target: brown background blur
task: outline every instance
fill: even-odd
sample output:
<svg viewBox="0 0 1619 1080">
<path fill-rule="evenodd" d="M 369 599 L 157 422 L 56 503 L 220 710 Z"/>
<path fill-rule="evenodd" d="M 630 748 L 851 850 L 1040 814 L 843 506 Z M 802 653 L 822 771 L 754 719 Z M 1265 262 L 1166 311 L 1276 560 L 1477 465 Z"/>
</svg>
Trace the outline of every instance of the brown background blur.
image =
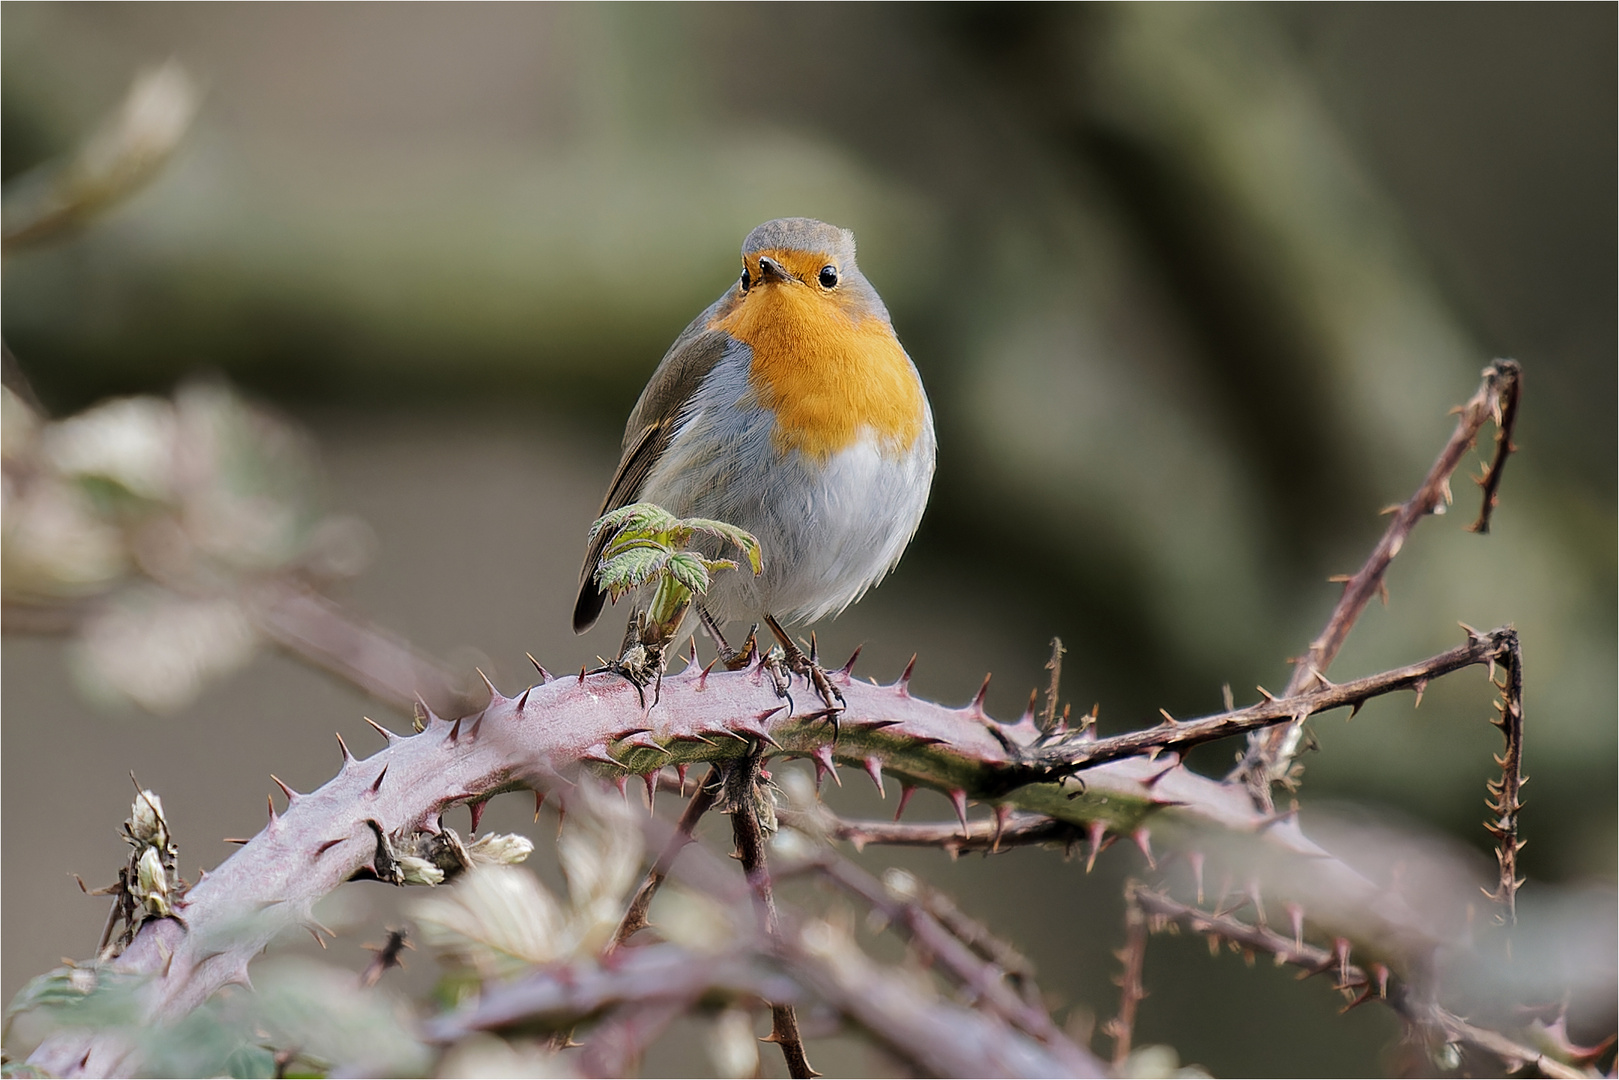
<svg viewBox="0 0 1619 1080">
<path fill-rule="evenodd" d="M 1336 598 L 1325 576 L 1355 569 L 1383 525 L 1375 510 L 1409 495 L 1492 356 L 1516 356 L 1527 371 L 1524 411 L 1493 534 L 1463 532 L 1477 508 L 1472 485 L 1458 483 L 1456 513 L 1424 524 L 1333 671 L 1358 675 L 1455 644 L 1457 624 L 1517 623 L 1528 655 L 1526 908 L 1540 895 L 1612 911 L 1615 868 L 1615 8 L 1611 5 L 1036 6 L 132 5 L 3 4 L 3 172 L 8 182 L 81 141 L 142 68 L 174 57 L 202 84 L 203 110 L 179 155 L 148 189 L 76 238 L 6 259 L 4 335 L 48 408 L 63 416 L 112 393 L 165 392 L 189 374 L 214 371 L 312 430 L 326 466 L 326 504 L 370 523 L 375 558 L 344 597 L 356 610 L 511 691 L 526 682 L 524 650 L 565 671 L 617 644 L 612 618 L 581 642 L 566 629 L 582 538 L 612 467 L 627 409 L 672 336 L 734 277 L 741 236 L 768 217 L 808 214 L 849 227 L 933 398 L 941 444 L 937 484 L 924 526 L 896 575 L 819 635 L 829 654 L 866 642 L 864 670 L 888 678 L 918 650 L 917 691 L 958 702 L 992 669 L 991 711 L 1011 715 L 1038 682 L 1053 633 L 1070 645 L 1064 691 L 1081 709 L 1098 700 L 1105 730 L 1218 709 L 1221 684 L 1277 686 Z M 134 772 L 164 797 L 188 873 L 229 854 L 220 838 L 258 830 L 270 770 L 304 790 L 331 775 L 334 728 L 358 745 L 377 706 L 330 678 L 269 652 L 174 716 L 94 709 L 76 692 L 58 640 L 7 636 L 4 648 L 4 990 L 93 945 L 106 909 L 68 878 L 111 879 Z M 1223 1074 L 1374 1071 L 1396 1024 L 1371 1008 L 1340 1018 L 1330 989 L 1205 956 L 1201 942 L 1154 942 L 1139 1033 Z M 1304 785 L 1304 817 L 1345 799 L 1487 851 L 1478 820 L 1495 742 L 1481 679 L 1433 687 L 1419 713 L 1404 698 L 1320 722 Z M 867 852 L 867 862 L 912 865 L 1037 958 L 1048 988 L 1108 1015 L 1123 876 L 1139 858 L 1117 847 L 1090 877 L 1050 852 L 1017 851 L 996 864 Z M 677 1046 L 651 1070 L 706 1067 Z M 850 786 L 833 803 L 865 813 L 875 798 Z M 873 1067 L 847 1046 L 823 1070 Z M 946 815 L 944 800 L 921 795 L 911 814 Z M 381 924 L 362 909 L 347 949 Z M 1195 759 L 1222 772 L 1235 746 Z"/>
</svg>

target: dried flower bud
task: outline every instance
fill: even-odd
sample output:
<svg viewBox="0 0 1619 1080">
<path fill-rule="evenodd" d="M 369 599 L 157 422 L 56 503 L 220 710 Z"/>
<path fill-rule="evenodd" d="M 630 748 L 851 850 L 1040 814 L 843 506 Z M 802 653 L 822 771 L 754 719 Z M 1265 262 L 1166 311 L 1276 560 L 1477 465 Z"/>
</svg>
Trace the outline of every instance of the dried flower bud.
<svg viewBox="0 0 1619 1080">
<path fill-rule="evenodd" d="M 164 917 L 172 914 L 168 876 L 156 847 L 147 847 L 138 861 L 137 868 L 136 897 L 148 914 L 154 917 Z"/>
<path fill-rule="evenodd" d="M 443 882 L 445 876 L 444 871 L 427 860 L 414 856 L 407 855 L 398 858 L 399 869 L 405 884 L 435 886 Z"/>
<path fill-rule="evenodd" d="M 534 844 L 530 839 L 519 834 L 500 834 L 496 833 L 477 838 L 467 849 L 467 853 L 474 864 L 514 864 L 522 862 L 533 852 Z"/>
<path fill-rule="evenodd" d="M 159 848 L 167 848 L 170 837 L 160 798 L 150 790 L 142 790 L 133 803 L 131 816 L 125 827 L 132 840 Z"/>
</svg>

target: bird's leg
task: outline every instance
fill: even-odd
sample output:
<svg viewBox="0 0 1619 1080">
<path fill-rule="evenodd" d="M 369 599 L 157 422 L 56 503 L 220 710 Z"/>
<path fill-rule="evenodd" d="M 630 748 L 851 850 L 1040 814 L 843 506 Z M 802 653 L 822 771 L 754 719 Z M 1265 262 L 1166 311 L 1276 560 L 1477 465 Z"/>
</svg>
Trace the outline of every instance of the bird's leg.
<svg viewBox="0 0 1619 1080">
<path fill-rule="evenodd" d="M 717 622 L 702 604 L 695 604 L 699 620 L 716 645 L 722 664 L 729 670 L 739 670 L 747 666 L 753 661 L 757 647 L 757 623 L 752 627 L 741 651 L 733 649 L 726 640 Z"/>
<path fill-rule="evenodd" d="M 826 706 L 827 716 L 833 727 L 834 741 L 838 733 L 838 717 L 845 707 L 845 701 L 842 694 L 831 681 L 827 673 L 818 663 L 813 632 L 811 639 L 811 653 L 806 655 L 775 618 L 768 613 L 763 617 L 783 651 L 788 669 L 802 676 L 816 689 Z"/>
</svg>

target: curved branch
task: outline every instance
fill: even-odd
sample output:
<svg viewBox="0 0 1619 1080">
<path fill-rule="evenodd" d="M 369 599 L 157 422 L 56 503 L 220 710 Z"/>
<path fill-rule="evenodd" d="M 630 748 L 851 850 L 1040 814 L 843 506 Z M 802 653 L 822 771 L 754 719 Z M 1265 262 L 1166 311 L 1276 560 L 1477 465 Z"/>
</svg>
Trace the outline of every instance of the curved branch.
<svg viewBox="0 0 1619 1080">
<path fill-rule="evenodd" d="M 1133 736 L 1044 746 L 1033 719 L 1002 725 L 984 714 L 978 702 L 957 710 L 912 697 L 903 680 L 883 687 L 836 674 L 846 703 L 835 748 L 823 712 L 789 715 L 762 669 L 706 674 L 694 667 L 663 679 L 660 692 L 644 706 L 636 686 L 608 673 L 548 680 L 513 699 L 497 694 L 478 715 L 452 720 L 430 715 L 420 735 L 389 737 L 387 748 L 362 761 L 346 755 L 337 777 L 313 793 L 292 795 L 287 806 L 238 852 L 195 885 L 178 908 L 185 925 L 166 919 L 148 923 L 113 967 L 150 976 L 143 1003 L 148 1021 L 167 1022 L 196 1008 L 227 982 L 246 982 L 248 964 L 282 929 L 311 923 L 314 902 L 355 876 L 392 877 L 383 836 L 403 840 L 439 830 L 440 817 L 449 807 L 518 788 L 553 790 L 564 800 L 581 766 L 614 777 L 656 773 L 665 765 L 737 758 L 760 740 L 778 753 L 860 766 L 945 791 L 965 817 L 968 794 L 1091 829 L 1135 832 L 1143 841 L 1148 824 L 1188 846 L 1206 831 L 1251 834 L 1273 852 L 1309 861 L 1309 885 L 1386 941 L 1431 945 L 1430 933 L 1403 903 L 1307 839 L 1295 822 L 1259 814 L 1242 790 L 1142 756 L 1097 763 L 1098 758 L 1173 743 L 1183 725 Z M 53 1038 L 40 1046 L 31 1061 L 56 1075 L 113 1075 L 136 1067 L 114 1037 L 85 1032 Z M 1275 723 L 1308 706 L 1334 707 L 1384 690 L 1348 684 L 1290 703 L 1269 703 L 1239 724 Z M 1483 662 L 1493 655 L 1494 635 L 1485 635 L 1428 663 L 1430 667 Z M 1084 768 L 1083 779 L 1029 782 Z M 1407 685 L 1417 676 L 1402 668 L 1388 688 Z"/>
</svg>

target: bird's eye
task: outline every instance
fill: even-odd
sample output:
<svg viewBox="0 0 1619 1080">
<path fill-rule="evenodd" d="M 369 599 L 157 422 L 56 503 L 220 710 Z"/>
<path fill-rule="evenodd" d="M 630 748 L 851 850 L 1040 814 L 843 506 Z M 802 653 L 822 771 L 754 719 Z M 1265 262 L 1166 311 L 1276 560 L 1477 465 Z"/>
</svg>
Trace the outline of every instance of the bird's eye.
<svg viewBox="0 0 1619 1080">
<path fill-rule="evenodd" d="M 747 291 L 751 284 L 751 276 L 748 268 L 744 265 L 740 279 L 740 286 L 743 292 Z"/>
<path fill-rule="evenodd" d="M 819 273 L 818 279 L 822 287 L 829 289 L 834 288 L 838 284 L 839 278 L 837 269 L 834 266 L 828 265 L 822 268 Z"/>
</svg>

